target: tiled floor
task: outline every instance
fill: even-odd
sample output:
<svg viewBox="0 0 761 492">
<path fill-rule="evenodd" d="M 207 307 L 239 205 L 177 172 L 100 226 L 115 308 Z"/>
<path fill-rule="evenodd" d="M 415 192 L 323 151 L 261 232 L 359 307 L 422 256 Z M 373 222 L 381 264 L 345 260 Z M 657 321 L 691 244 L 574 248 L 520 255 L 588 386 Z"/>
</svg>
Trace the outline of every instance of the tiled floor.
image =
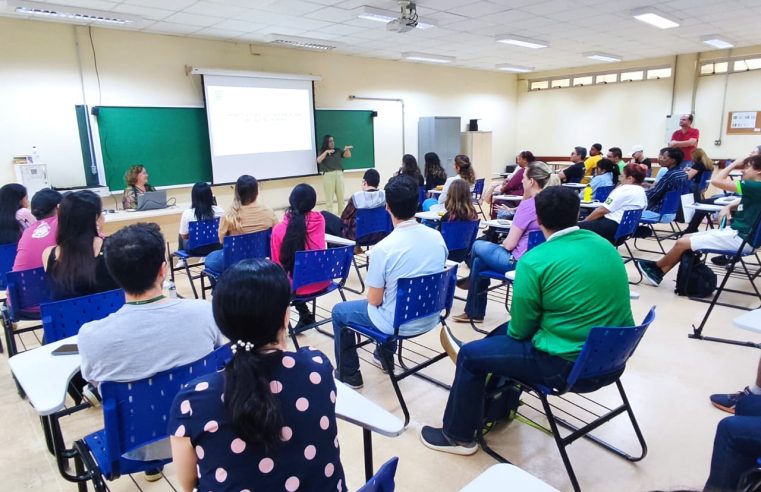
<svg viewBox="0 0 761 492">
<path fill-rule="evenodd" d="M 630 363 L 622 379 L 648 443 L 649 453 L 644 460 L 633 465 L 583 440 L 572 445 L 569 452 L 584 491 L 644 491 L 656 489 L 701 488 L 707 476 L 716 422 L 728 415 L 713 408 L 707 398 L 710 393 L 735 391 L 752 382 L 759 354 L 754 349 L 687 339 L 691 324 L 699 321 L 707 306 L 673 294 L 674 270 L 659 288 L 642 285 L 633 287 L 642 297 L 631 302 L 636 320 L 641 321 L 651 305 L 658 305 L 657 318 Z M 495 462 L 482 451 L 471 457 L 459 457 L 430 451 L 419 443 L 419 428 L 426 424 L 439 425 L 447 396 L 446 391 L 413 377 L 401 382 L 413 419 L 402 436 L 392 439 L 374 436 L 375 467 L 393 455 L 401 457 L 396 481 L 399 491 L 456 491 Z M 31 405 L 18 397 L 4 356 L 0 356 L 0 399 L 2 491 L 73 491 L 76 487 L 59 477 L 52 457 L 47 453 L 38 419 Z M 571 489 L 552 437 L 526 425 L 515 422 L 490 434 L 489 441 L 515 464 L 561 490 Z M 350 488 L 355 489 L 363 483 L 362 440 L 360 428 L 339 421 L 342 458 Z M 385 375 L 363 361 L 365 384 L 362 394 L 401 416 L 401 412 Z M 761 341 L 761 337 L 733 327 L 731 320 L 742 311 L 717 307 L 705 333 Z M 99 410 L 88 410 L 63 420 L 66 443 L 103 425 Z M 625 419 L 620 417 L 599 433 L 632 450 L 635 442 Z M 303 336 L 304 342 L 319 348 L 332 357 L 332 339 L 313 331 Z M 500 302 L 490 302 L 485 327 L 493 327 L 509 318 Z M 447 358 L 431 368 L 429 372 L 450 382 L 455 368 Z M 166 482 L 145 483 L 139 475 L 135 479 L 145 491 L 172 490 Z M 114 491 L 138 490 L 134 483 L 126 476 L 110 485 Z M 478 338 L 468 325 L 453 324 L 456 334 L 465 340 Z M 439 347 L 437 330 L 423 337 L 425 345 Z M 188 284 L 179 281 L 180 294 L 189 294 Z M 171 464 L 165 470 L 169 480 L 176 482 Z M 599 398 L 606 402 L 612 393 L 601 390 Z M 327 307 L 339 299 L 337 295 L 320 304 Z M 454 312 L 460 313 L 464 304 L 456 300 Z M 349 284 L 357 283 L 353 272 Z M 350 300 L 360 296 L 347 293 Z M 505 484 L 503 490 L 516 490 Z M 748 304 L 757 307 L 751 297 Z"/>
</svg>

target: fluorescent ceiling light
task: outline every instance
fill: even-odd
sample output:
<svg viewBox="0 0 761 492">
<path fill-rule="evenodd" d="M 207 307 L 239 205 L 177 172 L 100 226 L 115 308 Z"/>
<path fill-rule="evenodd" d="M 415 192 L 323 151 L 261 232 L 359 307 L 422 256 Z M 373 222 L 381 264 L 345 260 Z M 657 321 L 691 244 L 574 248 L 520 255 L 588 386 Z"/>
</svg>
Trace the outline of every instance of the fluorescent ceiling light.
<svg viewBox="0 0 761 492">
<path fill-rule="evenodd" d="M 518 65 L 506 64 L 498 64 L 494 67 L 499 70 L 517 73 L 525 73 L 533 71 L 535 67 L 522 66 Z"/>
<path fill-rule="evenodd" d="M 362 6 L 357 15 L 358 18 L 379 22 L 387 23 L 397 19 L 400 15 L 400 13 L 367 6 Z M 423 30 L 436 27 L 435 21 L 418 18 L 416 28 Z"/>
<path fill-rule="evenodd" d="M 91 24 L 95 23 L 124 26 L 138 22 L 144 19 L 139 17 L 125 14 L 119 14 L 111 12 L 91 9 L 82 8 L 30 1 L 17 1 L 9 0 L 7 3 L 8 9 L 13 11 L 17 14 L 24 16 L 44 18 L 55 21 L 76 23 L 83 24 Z"/>
<path fill-rule="evenodd" d="M 418 52 L 404 52 L 401 56 L 405 59 L 413 61 L 419 61 L 435 63 L 450 63 L 456 60 L 456 57 L 436 55 Z"/>
<path fill-rule="evenodd" d="M 650 7 L 645 7 L 637 9 L 631 11 L 631 15 L 636 19 L 640 21 L 651 25 L 661 29 L 666 29 L 678 27 L 680 24 L 673 19 L 667 16 L 657 9 Z"/>
<path fill-rule="evenodd" d="M 533 39 L 509 34 L 505 34 L 503 35 L 499 35 L 495 38 L 497 42 L 528 48 L 535 49 L 545 48 L 549 46 L 548 42 Z"/>
<path fill-rule="evenodd" d="M 608 62 L 614 62 L 621 61 L 622 57 L 615 55 L 599 52 L 586 52 L 582 55 L 590 59 L 599 61 Z"/>
<path fill-rule="evenodd" d="M 725 38 L 718 35 L 708 35 L 706 36 L 702 36 L 701 39 L 702 42 L 711 46 L 718 49 L 726 49 L 734 47 L 734 43 Z"/>
<path fill-rule="evenodd" d="M 307 49 L 317 51 L 328 51 L 336 48 L 336 46 L 328 43 L 328 41 L 280 34 L 272 33 L 267 36 L 267 40 L 270 44 L 274 44 L 287 47 Z"/>
</svg>

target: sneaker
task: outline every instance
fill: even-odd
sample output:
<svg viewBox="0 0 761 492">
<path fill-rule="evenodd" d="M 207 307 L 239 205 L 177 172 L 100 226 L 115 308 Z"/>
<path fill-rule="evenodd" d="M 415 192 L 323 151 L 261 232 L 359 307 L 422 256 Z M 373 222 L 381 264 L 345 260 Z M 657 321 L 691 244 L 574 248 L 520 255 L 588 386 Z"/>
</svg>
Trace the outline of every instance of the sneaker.
<svg viewBox="0 0 761 492">
<path fill-rule="evenodd" d="M 316 321 L 314 315 L 310 314 L 309 315 L 299 316 L 297 323 L 294 328 L 294 330 L 298 331 L 307 326 L 314 324 Z"/>
<path fill-rule="evenodd" d="M 472 318 L 465 313 L 460 314 L 452 316 L 452 320 L 459 323 L 483 323 L 484 319 L 482 318 Z"/>
<path fill-rule="evenodd" d="M 344 375 L 343 377 L 339 377 L 337 369 L 334 373 L 334 377 L 338 380 L 350 387 L 354 389 L 359 389 L 363 387 L 363 379 L 360 371 L 355 372 L 354 374 L 348 375 Z"/>
<path fill-rule="evenodd" d="M 470 277 L 468 276 L 469 277 L 464 277 L 457 280 L 456 283 L 457 288 L 459 288 L 463 290 L 469 290 L 470 286 Z"/>
<path fill-rule="evenodd" d="M 716 265 L 719 266 L 725 266 L 729 264 L 731 260 L 731 257 L 724 255 L 718 255 L 711 258 L 711 262 Z"/>
<path fill-rule="evenodd" d="M 394 365 L 393 353 L 390 364 L 390 368 L 387 361 L 382 358 L 379 351 L 380 347 L 376 346 L 375 350 L 373 352 L 373 357 L 379 364 L 383 373 L 387 374 L 394 371 L 395 363 Z"/>
<path fill-rule="evenodd" d="M 440 332 L 440 343 L 453 362 L 456 363 L 458 354 L 460 349 L 464 343 L 453 335 L 448 326 L 443 325 Z"/>
<path fill-rule="evenodd" d="M 150 482 L 154 482 L 159 480 L 163 477 L 161 469 L 154 469 L 152 470 L 148 470 L 144 472 L 144 477 L 146 481 Z"/>
<path fill-rule="evenodd" d="M 177 269 L 183 268 L 184 269 L 186 264 L 184 259 L 179 259 L 175 262 L 174 267 Z"/>
<path fill-rule="evenodd" d="M 657 266 L 655 262 L 643 260 L 636 260 L 636 264 L 638 268 L 642 274 L 645 280 L 649 283 L 654 286 L 659 286 L 663 279 L 664 274 L 661 269 Z"/>
<path fill-rule="evenodd" d="M 712 404 L 717 408 L 731 414 L 735 414 L 735 408 L 738 402 L 742 399 L 753 394 L 747 386 L 744 390 L 731 394 L 714 394 L 709 397 Z"/>
<path fill-rule="evenodd" d="M 82 389 L 82 398 L 94 408 L 97 408 L 101 406 L 101 398 L 98 391 L 95 387 L 88 383 Z"/>
<path fill-rule="evenodd" d="M 420 436 L 421 442 L 427 447 L 434 450 L 459 455 L 467 456 L 475 454 L 479 450 L 477 442 L 464 443 L 460 443 L 446 436 L 441 428 L 435 428 L 428 426 L 423 426 Z"/>
</svg>

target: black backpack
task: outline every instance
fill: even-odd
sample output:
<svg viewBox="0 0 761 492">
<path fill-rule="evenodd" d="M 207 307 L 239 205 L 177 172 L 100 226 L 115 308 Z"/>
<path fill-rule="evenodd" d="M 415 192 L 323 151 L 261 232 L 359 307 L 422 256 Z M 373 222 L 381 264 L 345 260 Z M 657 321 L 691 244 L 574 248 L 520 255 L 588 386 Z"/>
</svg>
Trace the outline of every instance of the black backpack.
<svg viewBox="0 0 761 492">
<path fill-rule="evenodd" d="M 717 284 L 717 276 L 710 268 L 701 262 L 701 255 L 687 250 L 680 258 L 676 282 L 675 294 L 682 296 L 697 297 L 703 298 L 712 295 L 716 288 Z"/>
</svg>

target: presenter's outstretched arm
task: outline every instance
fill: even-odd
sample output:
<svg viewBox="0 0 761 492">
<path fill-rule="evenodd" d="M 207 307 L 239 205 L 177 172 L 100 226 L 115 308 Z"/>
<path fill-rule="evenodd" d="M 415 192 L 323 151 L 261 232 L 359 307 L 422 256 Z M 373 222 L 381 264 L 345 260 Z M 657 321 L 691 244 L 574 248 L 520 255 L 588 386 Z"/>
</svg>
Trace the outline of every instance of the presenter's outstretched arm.
<svg viewBox="0 0 761 492">
<path fill-rule="evenodd" d="M 343 158 L 350 158 L 351 156 L 351 149 L 353 149 L 353 147 L 352 145 L 348 145 L 344 147 L 343 156 Z"/>
<path fill-rule="evenodd" d="M 317 164 L 321 164 L 327 156 L 332 154 L 336 151 L 333 149 L 328 149 L 323 152 L 317 157 Z"/>
</svg>

